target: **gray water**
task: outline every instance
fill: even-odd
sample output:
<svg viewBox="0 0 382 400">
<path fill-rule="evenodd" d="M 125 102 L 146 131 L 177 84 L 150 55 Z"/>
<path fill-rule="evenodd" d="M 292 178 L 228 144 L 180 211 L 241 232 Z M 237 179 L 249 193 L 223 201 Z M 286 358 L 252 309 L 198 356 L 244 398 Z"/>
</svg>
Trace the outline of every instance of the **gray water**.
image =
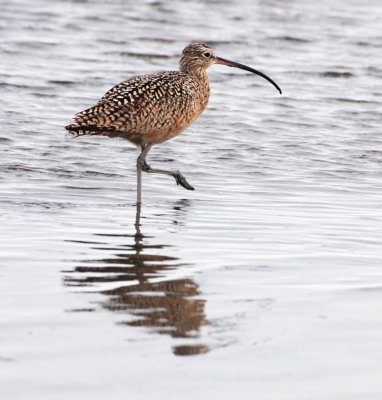
<svg viewBox="0 0 382 400">
<path fill-rule="evenodd" d="M 269 400 L 380 399 L 382 394 L 382 272 L 382 141 L 381 134 L 382 68 L 381 1 L 310 0 L 204 1 L 93 1 L 3 0 L 0 5 L 0 209 L 0 394 L 2 399 L 265 399 Z M 140 227 L 135 228 L 136 149 L 124 140 L 95 137 L 68 139 L 63 129 L 73 114 L 94 104 L 111 86 L 132 75 L 176 68 L 182 48 L 195 40 L 209 43 L 220 56 L 256 67 L 271 76 L 283 89 L 282 97 L 267 81 L 242 71 L 214 65 L 209 71 L 212 93 L 209 106 L 200 119 L 179 137 L 151 150 L 148 161 L 153 165 L 180 169 L 196 190 L 187 192 L 167 176 L 145 175 Z"/>
</svg>

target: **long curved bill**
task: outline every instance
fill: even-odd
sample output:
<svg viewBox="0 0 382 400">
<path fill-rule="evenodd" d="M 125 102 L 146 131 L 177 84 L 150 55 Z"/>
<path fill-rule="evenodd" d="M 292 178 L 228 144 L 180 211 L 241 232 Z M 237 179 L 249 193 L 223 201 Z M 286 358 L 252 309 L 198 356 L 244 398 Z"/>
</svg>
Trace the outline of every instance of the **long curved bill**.
<svg viewBox="0 0 382 400">
<path fill-rule="evenodd" d="M 220 64 L 245 70 L 253 73 L 258 75 L 262 77 L 268 81 L 278 90 L 281 95 L 283 93 L 282 92 L 279 86 L 269 77 L 263 73 L 257 70 L 242 64 L 228 60 L 225 59 L 220 57 L 215 57 L 216 61 L 215 62 L 216 64 Z"/>
</svg>

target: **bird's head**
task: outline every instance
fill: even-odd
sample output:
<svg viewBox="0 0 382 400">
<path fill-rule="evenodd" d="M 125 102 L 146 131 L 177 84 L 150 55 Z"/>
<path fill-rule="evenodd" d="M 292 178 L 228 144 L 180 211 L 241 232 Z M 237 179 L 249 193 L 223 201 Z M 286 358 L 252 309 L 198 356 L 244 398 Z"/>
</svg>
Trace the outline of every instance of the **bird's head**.
<svg viewBox="0 0 382 400">
<path fill-rule="evenodd" d="M 263 73 L 257 70 L 242 64 L 235 62 L 216 56 L 215 51 L 210 47 L 204 44 L 198 43 L 193 43 L 184 48 L 180 62 L 180 71 L 187 73 L 198 75 L 201 71 L 205 71 L 211 64 L 219 64 L 241 69 L 251 72 L 260 76 L 269 81 L 279 92 L 281 94 L 282 92 L 280 88 L 273 80 Z"/>
<path fill-rule="evenodd" d="M 190 71 L 200 69 L 207 69 L 211 65 L 215 63 L 216 56 L 214 50 L 208 46 L 204 44 L 197 43 L 193 43 L 185 47 L 182 53 L 182 56 L 180 60 L 180 67 L 181 71 Z"/>
</svg>

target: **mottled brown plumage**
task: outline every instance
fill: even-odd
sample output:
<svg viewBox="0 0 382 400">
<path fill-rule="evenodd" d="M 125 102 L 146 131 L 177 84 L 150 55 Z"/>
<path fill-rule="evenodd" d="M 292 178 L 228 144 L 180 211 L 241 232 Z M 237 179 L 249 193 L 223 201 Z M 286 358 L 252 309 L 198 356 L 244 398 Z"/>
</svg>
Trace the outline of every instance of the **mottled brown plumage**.
<svg viewBox="0 0 382 400">
<path fill-rule="evenodd" d="M 66 127 L 72 137 L 87 135 L 100 135 L 125 138 L 136 145 L 141 147 L 142 151 L 137 161 L 138 190 L 137 201 L 141 202 L 141 171 L 173 175 L 177 183 L 190 190 L 194 189 L 178 171 L 170 171 L 153 169 L 146 163 L 145 158 L 152 145 L 161 143 L 176 136 L 189 126 L 203 112 L 207 105 L 210 92 L 207 72 L 207 68 L 213 64 L 222 64 L 247 70 L 262 76 L 269 81 L 281 92 L 279 88 L 270 78 L 258 71 L 243 65 L 217 57 L 211 48 L 203 44 L 191 44 L 184 49 L 180 61 L 180 70 L 137 76 L 122 82 L 108 91 L 96 105 L 75 115 L 70 125 Z"/>
<path fill-rule="evenodd" d="M 208 77 L 205 69 L 209 60 L 204 63 L 201 63 L 190 69 L 188 62 L 178 71 L 163 72 L 133 77 L 117 85 L 108 91 L 96 105 L 77 114 L 70 125 L 66 127 L 71 136 L 92 135 L 102 135 L 114 137 L 122 137 L 137 145 L 158 144 L 174 137 L 190 125 L 203 111 L 207 106 L 209 95 Z M 197 51 L 203 45 L 196 45 L 192 52 Z M 190 54 L 192 48 L 188 47 L 187 52 L 183 56 Z"/>
</svg>

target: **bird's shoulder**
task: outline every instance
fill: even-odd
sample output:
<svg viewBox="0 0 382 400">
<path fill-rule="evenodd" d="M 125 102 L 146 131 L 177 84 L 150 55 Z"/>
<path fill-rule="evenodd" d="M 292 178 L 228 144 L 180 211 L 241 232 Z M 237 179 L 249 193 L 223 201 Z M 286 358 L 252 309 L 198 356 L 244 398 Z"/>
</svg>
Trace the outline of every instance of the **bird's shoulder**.
<svg viewBox="0 0 382 400">
<path fill-rule="evenodd" d="M 198 86 L 198 82 L 194 78 L 187 74 L 177 71 L 167 71 L 133 77 L 118 84 L 106 92 L 98 103 L 111 102 L 123 105 L 129 103 L 139 103 L 142 101 L 151 99 L 158 100 L 163 96 L 178 97 L 191 96 Z"/>
</svg>

